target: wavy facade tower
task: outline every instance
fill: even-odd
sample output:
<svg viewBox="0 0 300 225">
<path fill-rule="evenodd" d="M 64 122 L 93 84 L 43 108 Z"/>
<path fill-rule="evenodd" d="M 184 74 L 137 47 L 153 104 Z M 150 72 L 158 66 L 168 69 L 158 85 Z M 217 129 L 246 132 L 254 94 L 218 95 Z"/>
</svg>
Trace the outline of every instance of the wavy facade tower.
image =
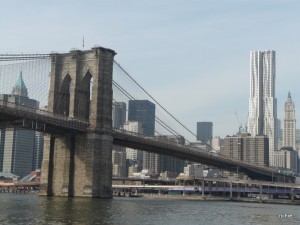
<svg viewBox="0 0 300 225">
<path fill-rule="evenodd" d="M 261 135 L 267 135 L 269 139 L 269 165 L 272 166 L 274 165 L 274 150 L 278 150 L 278 138 L 277 111 L 277 100 L 275 96 L 275 79 L 276 71 L 275 66 L 276 58 L 275 51 L 271 50 L 265 51 L 251 51 L 250 56 L 250 89 L 249 106 L 248 127 L 248 131 L 252 136 Z"/>
</svg>

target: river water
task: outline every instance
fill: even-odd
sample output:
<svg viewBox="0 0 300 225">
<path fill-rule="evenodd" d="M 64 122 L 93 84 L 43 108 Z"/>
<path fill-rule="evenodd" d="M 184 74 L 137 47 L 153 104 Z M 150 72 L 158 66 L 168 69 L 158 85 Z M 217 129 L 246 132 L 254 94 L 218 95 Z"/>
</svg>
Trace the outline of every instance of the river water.
<svg viewBox="0 0 300 225">
<path fill-rule="evenodd" d="M 95 199 L 85 198 L 57 198 L 43 197 L 33 194 L 16 194 L 2 193 L 0 196 L 0 225 L 12 224 L 15 225 L 43 224 L 58 225 L 69 224 L 88 225 L 92 224 L 111 225 L 184 225 L 202 224 L 209 225 L 220 224 L 224 225 L 249 224 L 275 225 L 280 224 L 300 224 L 300 205 L 294 205 L 248 203 L 223 201 L 196 201 L 182 200 L 160 199 L 134 198 Z"/>
</svg>

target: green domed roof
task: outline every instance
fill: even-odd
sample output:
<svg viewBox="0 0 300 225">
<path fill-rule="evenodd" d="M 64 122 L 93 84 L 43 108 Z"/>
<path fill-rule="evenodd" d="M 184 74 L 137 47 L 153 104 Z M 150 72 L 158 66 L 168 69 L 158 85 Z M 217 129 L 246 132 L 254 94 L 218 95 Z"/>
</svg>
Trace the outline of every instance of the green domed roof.
<svg viewBox="0 0 300 225">
<path fill-rule="evenodd" d="M 15 95 L 21 96 L 28 97 L 28 94 L 26 86 L 23 79 L 22 72 L 23 71 L 21 71 L 18 79 L 13 89 L 12 94 Z"/>
</svg>

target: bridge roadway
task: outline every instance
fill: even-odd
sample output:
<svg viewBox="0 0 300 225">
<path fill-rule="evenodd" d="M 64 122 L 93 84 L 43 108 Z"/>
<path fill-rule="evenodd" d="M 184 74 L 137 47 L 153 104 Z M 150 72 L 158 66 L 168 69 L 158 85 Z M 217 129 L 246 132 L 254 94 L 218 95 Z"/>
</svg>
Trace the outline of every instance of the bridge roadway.
<svg viewBox="0 0 300 225">
<path fill-rule="evenodd" d="M 182 159 L 200 163 L 207 165 L 213 166 L 230 171 L 236 172 L 237 171 L 246 173 L 251 179 L 273 181 L 277 181 L 294 182 L 294 176 L 290 176 L 282 174 L 270 168 L 251 164 L 238 160 L 228 158 L 219 154 L 211 154 L 208 152 L 189 145 L 184 145 L 164 140 L 159 137 L 149 137 L 139 134 L 130 132 L 120 129 L 113 129 L 115 130 L 102 131 L 113 135 L 113 144 L 138 149 L 150 152 L 172 156 Z M 56 115 L 50 112 L 38 109 L 34 109 L 1 100 L 0 101 L 0 128 L 15 127 L 36 130 L 41 132 L 59 135 L 74 135 L 78 133 L 82 133 L 88 131 L 89 124 L 87 122 L 60 115 Z"/>
<path fill-rule="evenodd" d="M 201 163 L 207 165 L 213 166 L 230 171 L 235 172 L 245 172 L 251 179 L 271 181 L 293 181 L 294 177 L 284 175 L 268 167 L 266 167 L 250 164 L 240 160 L 237 160 L 226 157 L 219 154 L 213 154 L 190 145 L 184 145 L 173 142 L 166 140 L 164 140 L 158 136 L 153 137 L 149 137 L 139 134 L 130 132 L 120 129 L 114 129 L 114 139 L 113 143 L 121 146 L 144 150 L 150 152 L 172 156 L 186 160 Z"/>
<path fill-rule="evenodd" d="M 88 127 L 88 123 L 84 121 L 77 120 L 77 119 L 55 114 L 44 110 L 32 108 L 16 104 L 12 102 L 6 102 L 0 99 L 0 127 L 17 127 L 31 129 L 46 133 L 61 135 L 70 134 L 82 133 L 86 132 Z"/>
</svg>

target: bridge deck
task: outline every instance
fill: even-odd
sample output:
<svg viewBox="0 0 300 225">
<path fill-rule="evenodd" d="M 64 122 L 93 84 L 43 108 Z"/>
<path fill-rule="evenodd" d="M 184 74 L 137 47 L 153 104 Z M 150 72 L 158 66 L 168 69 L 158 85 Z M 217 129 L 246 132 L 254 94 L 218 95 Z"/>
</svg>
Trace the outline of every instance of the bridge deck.
<svg viewBox="0 0 300 225">
<path fill-rule="evenodd" d="M 179 144 L 165 140 L 162 140 L 157 137 L 148 137 L 138 134 L 119 129 L 115 129 L 114 138 L 114 144 L 143 150 L 155 153 L 168 155 L 183 159 L 201 163 L 206 165 L 210 165 L 230 171 L 236 172 L 238 167 L 239 172 L 244 172 L 252 178 L 259 179 L 263 179 L 271 181 L 273 179 L 279 178 L 288 180 L 294 178 L 291 176 L 287 176 L 277 172 L 270 168 L 251 164 L 244 162 L 244 161 L 232 159 L 218 154 L 212 154 L 208 152 L 192 146 L 184 145 Z"/>
<path fill-rule="evenodd" d="M 149 137 L 119 129 L 114 129 L 114 131 L 106 131 L 109 133 L 113 133 L 114 137 L 113 143 L 117 145 L 138 149 L 155 153 L 167 155 L 204 164 L 213 166 L 235 172 L 237 171 L 244 172 L 254 179 L 262 179 L 271 181 L 276 180 L 294 181 L 294 177 L 285 175 L 277 172 L 270 168 L 251 164 L 238 160 L 233 159 L 217 154 L 211 154 L 208 152 L 192 146 L 184 145 L 160 139 L 159 137 Z M 72 118 L 54 114 L 50 112 L 26 107 L 9 103 L 0 102 L 0 128 L 9 127 L 21 127 L 25 129 L 30 129 L 52 134 L 65 135 L 73 135 L 86 132 L 88 129 L 89 124 L 87 122 Z"/>
<path fill-rule="evenodd" d="M 54 134 L 74 134 L 82 132 L 86 132 L 88 126 L 87 122 L 82 121 L 72 118 L 54 114 L 50 112 L 38 109 L 29 108 L 27 107 L 11 103 L 4 102 L 0 100 L 0 127 L 18 127 L 35 130 L 47 133 Z"/>
</svg>

